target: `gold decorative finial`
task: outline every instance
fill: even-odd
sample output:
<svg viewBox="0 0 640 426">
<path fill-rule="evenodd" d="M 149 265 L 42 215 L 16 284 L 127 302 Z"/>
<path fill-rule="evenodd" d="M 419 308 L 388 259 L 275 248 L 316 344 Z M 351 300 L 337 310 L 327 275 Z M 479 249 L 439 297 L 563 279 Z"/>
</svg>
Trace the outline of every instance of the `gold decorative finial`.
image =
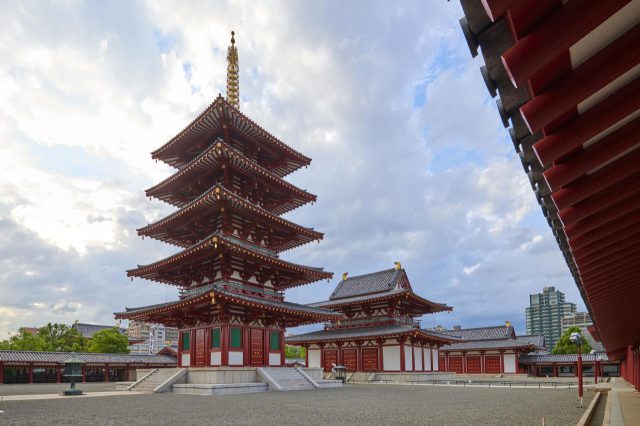
<svg viewBox="0 0 640 426">
<path fill-rule="evenodd" d="M 399 261 L 395 261 L 397 262 L 394 262 L 395 268 L 395 270 L 400 270 L 402 267 L 400 262 Z"/>
<path fill-rule="evenodd" d="M 346 272 L 342 274 L 342 281 L 345 281 L 347 279 L 348 273 L 349 272 Z"/>
<path fill-rule="evenodd" d="M 231 44 L 228 48 L 227 57 L 228 66 L 227 71 L 227 101 L 232 105 L 239 109 L 239 64 L 237 47 L 235 45 L 235 34 L 233 30 L 231 33 Z"/>
</svg>

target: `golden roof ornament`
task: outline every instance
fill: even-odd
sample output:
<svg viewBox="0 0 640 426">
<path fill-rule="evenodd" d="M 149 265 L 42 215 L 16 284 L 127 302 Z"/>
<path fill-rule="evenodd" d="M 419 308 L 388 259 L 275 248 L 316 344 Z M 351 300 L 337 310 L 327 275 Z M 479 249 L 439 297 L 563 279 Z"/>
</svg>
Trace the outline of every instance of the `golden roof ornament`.
<svg viewBox="0 0 640 426">
<path fill-rule="evenodd" d="M 232 105 L 239 109 L 239 64 L 237 47 L 235 45 L 234 31 L 231 31 L 231 44 L 228 48 L 227 55 L 227 101 Z"/>
</svg>

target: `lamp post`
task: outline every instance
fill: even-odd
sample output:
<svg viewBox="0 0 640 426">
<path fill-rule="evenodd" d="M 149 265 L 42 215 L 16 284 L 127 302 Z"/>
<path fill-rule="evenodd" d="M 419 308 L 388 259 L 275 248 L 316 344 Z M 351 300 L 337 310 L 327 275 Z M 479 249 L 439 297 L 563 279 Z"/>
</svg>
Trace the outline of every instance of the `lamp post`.
<svg viewBox="0 0 640 426">
<path fill-rule="evenodd" d="M 70 358 L 64 361 L 64 376 L 70 378 L 70 388 L 65 390 L 62 395 L 69 396 L 81 395 L 83 394 L 82 390 L 75 388 L 75 380 L 82 377 L 82 365 L 84 362 L 77 358 L 74 353 Z"/>
<path fill-rule="evenodd" d="M 578 372 L 578 393 L 580 404 L 581 408 L 583 404 L 583 391 L 582 368 L 582 350 L 581 348 L 582 344 L 582 340 L 581 336 L 579 332 L 573 332 L 570 337 L 571 342 L 577 345 L 578 349 L 578 366 L 577 364 Z"/>
</svg>

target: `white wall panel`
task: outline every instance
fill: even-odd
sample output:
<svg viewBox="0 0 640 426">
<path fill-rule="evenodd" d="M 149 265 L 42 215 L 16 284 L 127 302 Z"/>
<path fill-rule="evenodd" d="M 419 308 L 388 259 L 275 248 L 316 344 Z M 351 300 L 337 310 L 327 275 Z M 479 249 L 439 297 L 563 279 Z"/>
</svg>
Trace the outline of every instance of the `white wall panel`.
<svg viewBox="0 0 640 426">
<path fill-rule="evenodd" d="M 190 354 L 182 354 L 181 359 L 181 366 L 184 367 L 190 366 Z"/>
<path fill-rule="evenodd" d="M 383 371 L 400 371 L 400 346 L 383 346 Z"/>
<path fill-rule="evenodd" d="M 515 354 L 506 354 L 505 352 L 504 357 L 504 373 L 515 373 L 516 371 L 516 365 Z"/>
<path fill-rule="evenodd" d="M 281 358 L 280 354 L 276 353 L 270 353 L 269 356 L 269 365 L 272 366 L 280 366 L 281 364 Z"/>
<path fill-rule="evenodd" d="M 307 367 L 314 368 L 320 368 L 322 367 L 321 362 L 321 350 L 319 349 L 309 349 L 308 352 L 308 358 L 309 366 Z"/>
<path fill-rule="evenodd" d="M 423 356 L 421 347 L 414 347 L 415 371 L 422 371 L 422 358 Z"/>
<path fill-rule="evenodd" d="M 221 364 L 221 352 L 212 352 L 211 355 L 211 365 L 216 366 L 220 366 Z"/>
<path fill-rule="evenodd" d="M 412 358 L 412 350 L 413 352 L 412 346 L 408 345 L 404 345 L 405 366 L 405 371 L 413 371 Z"/>
<path fill-rule="evenodd" d="M 432 349 L 433 363 L 433 371 L 439 371 L 439 353 L 438 349 Z"/>
<path fill-rule="evenodd" d="M 243 356 L 244 356 L 243 352 L 233 351 L 229 351 L 229 365 L 243 365 Z"/>
</svg>

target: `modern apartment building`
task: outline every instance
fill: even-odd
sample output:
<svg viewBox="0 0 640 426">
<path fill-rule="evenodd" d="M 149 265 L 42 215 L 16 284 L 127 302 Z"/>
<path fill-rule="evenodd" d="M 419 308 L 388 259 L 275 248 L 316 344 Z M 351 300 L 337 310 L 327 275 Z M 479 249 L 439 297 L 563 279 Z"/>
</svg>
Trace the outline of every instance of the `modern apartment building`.
<svg viewBox="0 0 640 426">
<path fill-rule="evenodd" d="M 593 324 L 593 322 L 588 312 L 576 312 L 575 314 L 561 318 L 561 328 L 563 334 L 569 327 L 577 327 L 581 328 L 581 329 Z"/>
<path fill-rule="evenodd" d="M 542 293 L 534 294 L 530 294 L 530 307 L 526 308 L 526 326 L 528 335 L 539 334 L 543 335 L 547 344 L 547 349 L 552 350 L 562 333 L 562 318 L 576 314 L 576 304 L 565 302 L 565 294 L 552 287 L 544 287 Z"/>
</svg>

